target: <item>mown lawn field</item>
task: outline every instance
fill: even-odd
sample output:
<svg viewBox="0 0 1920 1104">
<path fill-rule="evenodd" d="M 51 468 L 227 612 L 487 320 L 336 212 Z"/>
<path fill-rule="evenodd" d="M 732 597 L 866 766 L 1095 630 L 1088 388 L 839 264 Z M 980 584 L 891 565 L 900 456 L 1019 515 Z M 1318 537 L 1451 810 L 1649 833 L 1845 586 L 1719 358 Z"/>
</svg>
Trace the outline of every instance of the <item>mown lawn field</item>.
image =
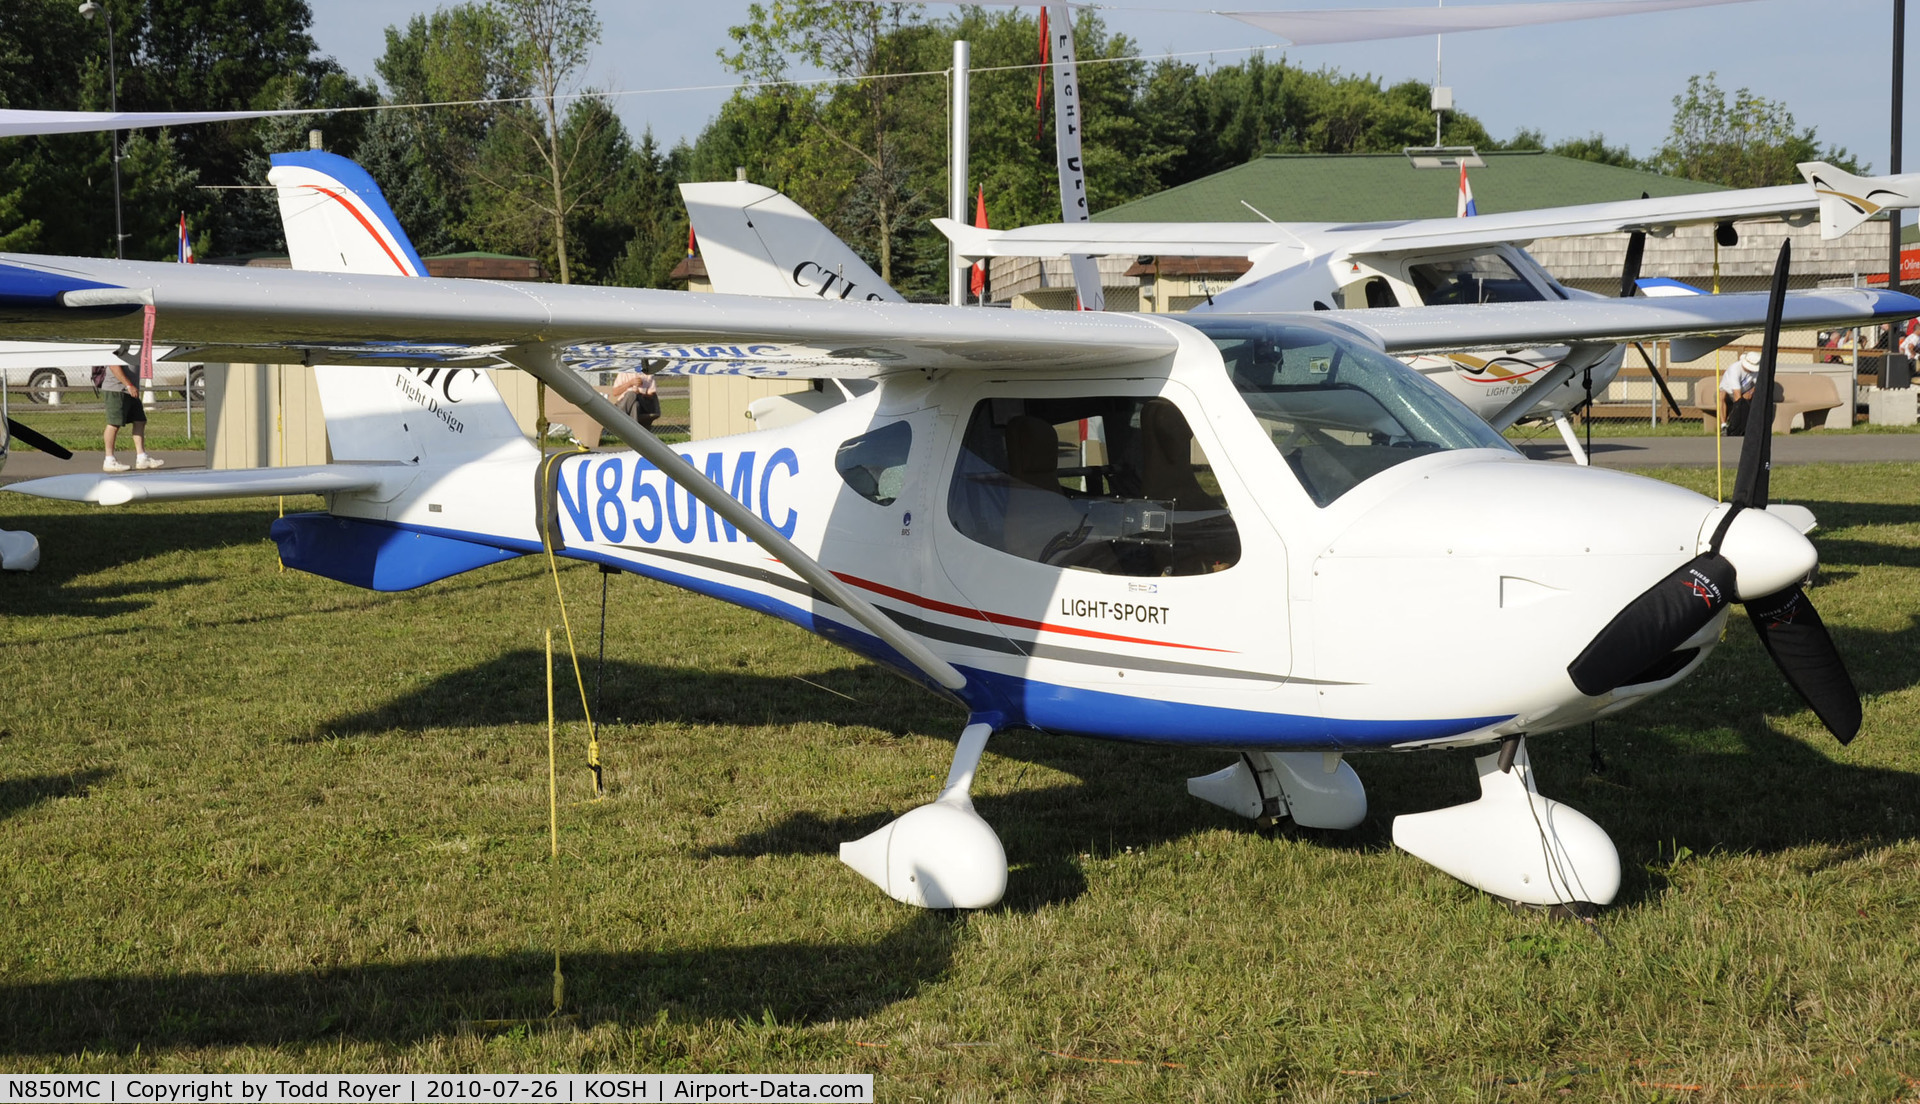
<svg viewBox="0 0 1920 1104">
<path fill-rule="evenodd" d="M 69 1071 L 871 1071 L 882 1100 L 1160 1101 L 1915 1100 L 1920 1084 L 1920 465 L 1781 468 L 1775 496 L 1814 507 L 1824 565 L 1814 595 L 1867 699 L 1863 735 L 1840 748 L 1784 686 L 1737 614 L 1724 647 L 1678 690 L 1598 726 L 1599 773 L 1584 730 L 1533 741 L 1544 790 L 1581 808 L 1612 833 L 1627 869 L 1622 898 L 1591 927 L 1510 911 L 1390 846 L 1389 818 L 1474 796 L 1468 753 L 1360 756 L 1373 811 L 1354 832 L 1264 831 L 1185 796 L 1184 778 L 1225 766 L 1228 756 L 1020 733 L 993 740 L 974 793 L 1014 864 L 1006 902 L 976 914 L 922 913 L 894 903 L 836 860 L 836 848 L 935 794 L 963 719 L 957 710 L 792 627 L 625 575 L 608 582 L 602 740 L 609 794 L 592 802 L 578 695 L 561 682 L 559 861 L 549 862 L 543 633 L 561 624 L 547 565 L 529 558 L 392 596 L 279 570 L 266 532 L 272 501 L 98 510 L 0 494 L 0 528 L 35 530 L 45 546 L 40 570 L 0 580 L 0 1069 Z M 602 575 L 566 564 L 558 572 L 592 689 Z M 1498 679 L 1500 655 L 1461 657 L 1411 609 L 1402 631 L 1432 634 L 1434 660 Z M 1711 491 L 1712 471 L 1674 471 L 1671 478 Z M 560 1016 L 553 1016 L 555 952 L 565 981 Z"/>
</svg>

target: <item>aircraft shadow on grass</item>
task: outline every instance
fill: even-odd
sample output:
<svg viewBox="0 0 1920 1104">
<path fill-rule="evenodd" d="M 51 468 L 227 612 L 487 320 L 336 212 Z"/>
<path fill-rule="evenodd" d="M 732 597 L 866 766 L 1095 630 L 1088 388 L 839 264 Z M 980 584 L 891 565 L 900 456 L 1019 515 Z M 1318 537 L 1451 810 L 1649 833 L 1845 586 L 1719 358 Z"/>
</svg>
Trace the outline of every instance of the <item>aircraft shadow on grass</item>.
<svg viewBox="0 0 1920 1104">
<path fill-rule="evenodd" d="M 264 538 L 269 511 L 225 511 L 213 513 L 155 513 L 131 519 L 122 511 L 100 510 L 55 514 L 0 514 L 0 528 L 35 533 L 43 549 L 39 566 L 30 573 L 0 573 L 0 603 L 11 616 L 109 617 L 139 611 L 152 605 L 143 595 L 216 581 L 213 576 L 199 575 L 159 581 L 115 581 L 94 585 L 68 586 L 74 580 L 132 565 L 166 552 L 207 552 L 239 545 L 259 544 Z"/>
<path fill-rule="evenodd" d="M 45 802 L 66 797 L 84 796 L 113 775 L 112 771 L 100 767 L 57 774 L 33 775 L 0 779 L 0 821 L 12 817 Z"/>
<path fill-rule="evenodd" d="M 1608 770 L 1594 776 L 1580 731 L 1554 733 L 1532 742 L 1543 791 L 1588 813 L 1612 835 L 1624 860 L 1623 906 L 1656 896 L 1664 885 L 1656 869 L 1676 843 L 1696 851 L 1770 852 L 1814 843 L 1861 850 L 1920 835 L 1920 775 L 1848 763 L 1824 733 L 1802 740 L 1767 720 L 1803 710 L 1764 654 L 1743 616 L 1734 614 L 1726 644 L 1681 687 L 1597 726 Z M 1002 907 L 1025 910 L 1073 899 L 1087 889 L 1078 856 L 1159 845 L 1212 829 L 1249 830 L 1248 822 L 1186 796 L 1183 780 L 1228 765 L 1230 753 L 1107 742 L 1014 730 L 994 737 L 975 807 L 1000 834 L 1015 872 Z M 671 667 L 615 660 L 605 665 L 602 718 L 632 724 L 659 720 L 744 725 L 844 724 L 953 738 L 961 724 L 955 709 L 864 663 L 805 674 L 807 681 L 731 668 Z M 403 696 L 317 727 L 312 740 L 400 730 L 543 723 L 546 714 L 540 652 L 520 650 L 440 678 Z M 1390 849 L 1392 816 L 1470 801 L 1477 796 L 1472 750 L 1356 756 L 1354 763 L 1369 791 L 1370 816 L 1350 831 L 1277 830 L 1331 849 L 1365 852 Z M 704 854 L 713 858 L 782 854 L 836 855 L 839 842 L 860 838 L 903 810 L 904 806 L 837 818 L 802 808 Z M 1890 631 L 1831 627 L 1863 694 L 1871 698 L 1911 687 L 1920 676 L 1909 657 L 1920 656 L 1920 614 L 1906 628 Z M 1832 580 L 1862 563 L 1920 567 L 1920 551 L 1862 538 L 1823 540 Z M 1920 521 L 1912 507 L 1813 503 L 1837 527 Z M 1021 786 L 1028 764 L 1071 776 L 1077 782 Z M 570 714 L 576 715 L 570 673 L 561 658 L 555 671 Z M 1901 733 L 1875 730 L 1872 711 L 1861 742 L 1900 738 Z M 591 695 L 596 673 L 590 657 L 582 662 Z"/>
<path fill-rule="evenodd" d="M 551 1006 L 554 960 L 548 951 L 356 965 L 325 970 L 80 978 L 53 982 L 0 984 L 0 1052 L 15 1054 L 106 1052 L 211 1046 L 283 1045 L 304 1040 L 352 1039 L 401 1045 L 469 1030 L 502 1031 L 501 1020 L 539 1027 Z M 602 1022 L 647 1023 L 662 1011 L 675 1020 L 726 1022 L 771 1017 L 786 1025 L 852 1019 L 872 1014 L 947 975 L 966 918 L 919 912 L 878 940 L 864 943 L 801 942 L 656 951 L 563 953 L 568 1022 L 584 1030 Z"/>
<path fill-rule="evenodd" d="M 952 707 L 918 691 L 881 668 L 848 657 L 847 666 L 806 673 L 803 679 L 732 668 L 709 669 L 608 659 L 601 670 L 591 649 L 583 651 L 580 662 L 590 701 L 597 695 L 602 703 L 596 713 L 603 724 L 641 724 L 667 720 L 690 723 L 761 725 L 816 723 L 865 725 L 896 733 L 913 729 L 935 732 L 958 729 L 962 716 Z M 438 677 L 398 698 L 318 725 L 311 739 L 337 738 L 400 730 L 485 727 L 506 724 L 544 724 L 547 716 L 542 652 L 524 648 Z M 579 696 L 563 645 L 557 639 L 554 672 L 557 705 L 563 721 L 580 717 Z"/>
</svg>

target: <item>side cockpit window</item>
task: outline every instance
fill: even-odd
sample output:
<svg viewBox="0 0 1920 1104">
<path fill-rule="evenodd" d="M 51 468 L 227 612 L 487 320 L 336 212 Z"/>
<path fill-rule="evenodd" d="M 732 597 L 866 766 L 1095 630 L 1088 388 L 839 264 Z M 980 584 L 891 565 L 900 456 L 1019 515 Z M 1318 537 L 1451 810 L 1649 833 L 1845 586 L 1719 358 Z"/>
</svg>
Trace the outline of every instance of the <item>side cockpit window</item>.
<svg viewBox="0 0 1920 1104">
<path fill-rule="evenodd" d="M 958 531 L 979 543 L 1034 562 L 1128 576 L 1196 575 L 1222 570 L 1238 561 L 1240 546 L 1236 528 L 1211 469 L 1179 408 L 1165 398 L 1080 397 L 1064 399 L 988 399 L 977 405 L 970 419 L 949 492 L 948 517 Z"/>
<path fill-rule="evenodd" d="M 864 498 L 882 506 L 891 505 L 900 495 L 912 442 L 912 431 L 907 421 L 891 423 L 843 442 L 836 451 L 835 468 L 848 486 Z"/>
</svg>

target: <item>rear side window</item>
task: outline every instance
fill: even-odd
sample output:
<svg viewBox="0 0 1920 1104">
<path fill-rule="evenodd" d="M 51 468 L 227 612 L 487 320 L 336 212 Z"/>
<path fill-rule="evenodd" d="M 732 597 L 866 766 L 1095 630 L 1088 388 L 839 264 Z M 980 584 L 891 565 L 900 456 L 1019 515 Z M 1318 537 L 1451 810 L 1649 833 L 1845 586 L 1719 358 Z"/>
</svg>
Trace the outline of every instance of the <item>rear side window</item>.
<svg viewBox="0 0 1920 1104">
<path fill-rule="evenodd" d="M 1426 305 L 1473 304 L 1538 301 L 1544 298 L 1538 289 L 1498 254 L 1488 253 L 1470 257 L 1410 265 L 1408 269 L 1409 279 Z"/>
<path fill-rule="evenodd" d="M 891 423 L 843 442 L 836 452 L 835 466 L 844 482 L 862 497 L 882 506 L 891 505 L 900 495 L 912 442 L 912 431 L 907 421 Z"/>
<path fill-rule="evenodd" d="M 991 398 L 978 404 L 971 415 L 949 491 L 948 517 L 958 531 L 978 543 L 1034 562 L 1124 576 L 1202 575 L 1232 566 L 1241 554 L 1237 530 L 1210 467 L 1180 410 L 1168 399 L 1115 396 L 1056 399 Z"/>
</svg>

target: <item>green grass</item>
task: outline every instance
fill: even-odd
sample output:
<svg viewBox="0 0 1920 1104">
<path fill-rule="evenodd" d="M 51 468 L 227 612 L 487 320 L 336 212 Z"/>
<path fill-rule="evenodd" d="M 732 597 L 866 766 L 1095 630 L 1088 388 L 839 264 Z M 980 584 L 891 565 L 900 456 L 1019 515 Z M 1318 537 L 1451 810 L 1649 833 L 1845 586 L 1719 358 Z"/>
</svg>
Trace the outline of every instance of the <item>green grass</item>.
<svg viewBox="0 0 1920 1104">
<path fill-rule="evenodd" d="M 1697 418 L 1670 421 L 1651 426 L 1644 417 L 1637 419 L 1602 418 L 1593 421 L 1592 436 L 1596 438 L 1647 437 L 1708 437 Z M 1920 433 L 1920 425 L 1908 426 L 1874 425 L 1863 422 L 1849 427 L 1836 426 L 1794 431 L 1794 435 L 1901 434 Z M 1561 440 L 1557 430 L 1549 421 L 1515 425 L 1504 431 L 1508 440 L 1526 442 L 1537 441 L 1557 443 Z M 1585 435 L 1585 424 L 1575 419 L 1575 433 Z"/>
<path fill-rule="evenodd" d="M 46 406 L 17 401 L 10 407 L 12 417 L 69 449 L 99 452 L 103 448 L 104 410 L 99 406 Z M 192 413 L 192 435 L 188 434 L 188 416 L 179 403 L 168 403 L 166 407 L 150 406 L 146 442 L 150 450 L 205 449 L 206 412 L 197 402 Z M 123 426 L 117 444 L 122 452 L 133 447 L 129 431 Z M 14 446 L 26 451 L 29 447 L 17 441 Z"/>
<path fill-rule="evenodd" d="M 37 573 L 0 577 L 0 831 L 9 860 L 0 871 L 0 1066 L 10 1070 L 621 1070 L 874 1072 L 882 1100 L 1896 1100 L 1920 1077 L 1920 690 L 1920 465 L 1779 468 L 1776 496 L 1811 504 L 1824 522 L 1818 602 L 1867 697 L 1863 736 L 1838 748 L 1778 679 L 1742 618 L 1704 669 L 1676 690 L 1598 727 L 1606 772 L 1591 775 L 1581 733 L 1535 742 L 1544 789 L 1591 814 L 1620 845 L 1627 884 L 1594 929 L 1511 912 L 1389 845 L 1389 818 L 1474 795 L 1467 753 L 1360 756 L 1372 813 L 1351 833 L 1266 832 L 1185 796 L 1183 779 L 1225 764 L 1226 756 L 1017 733 L 993 740 L 974 794 L 1014 864 L 1006 903 L 971 915 L 925 914 L 893 903 L 835 860 L 835 849 L 937 791 L 961 713 L 787 625 L 627 576 L 611 578 L 603 741 L 610 796 L 591 804 L 577 699 L 562 683 L 561 861 L 548 862 L 542 632 L 560 623 L 546 566 L 530 558 L 392 596 L 279 570 L 265 533 L 271 502 L 94 510 L 0 495 L 0 527 L 37 531 L 46 553 Z M 601 575 L 588 566 L 560 568 L 591 688 Z M 567 1019 L 548 1022 L 554 950 L 564 956 Z M 1711 471 L 1669 475 L 1710 489 Z"/>
</svg>

